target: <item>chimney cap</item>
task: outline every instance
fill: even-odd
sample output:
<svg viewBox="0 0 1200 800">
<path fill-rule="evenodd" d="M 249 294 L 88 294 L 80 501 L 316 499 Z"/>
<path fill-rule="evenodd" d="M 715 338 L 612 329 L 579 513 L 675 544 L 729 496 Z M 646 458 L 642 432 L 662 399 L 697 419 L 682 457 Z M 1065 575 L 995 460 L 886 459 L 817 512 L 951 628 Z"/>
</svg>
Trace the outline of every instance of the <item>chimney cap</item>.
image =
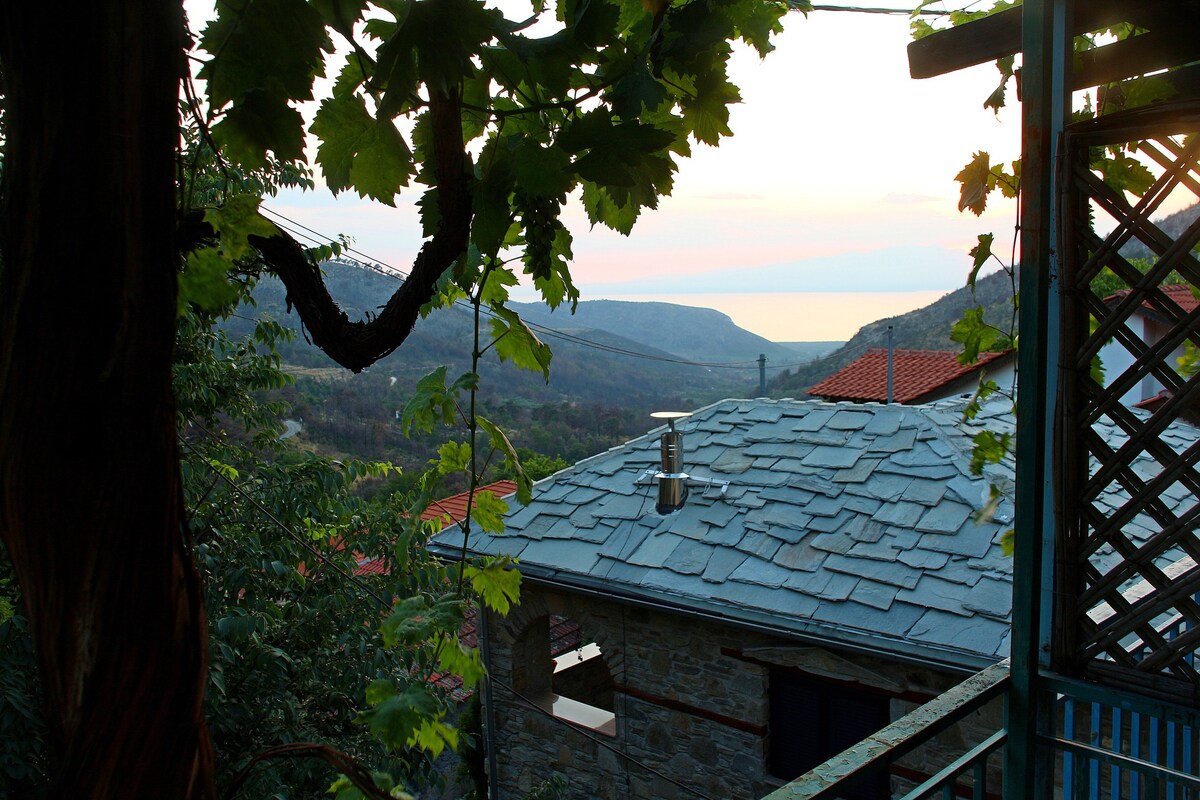
<svg viewBox="0 0 1200 800">
<path fill-rule="evenodd" d="M 691 412 L 669 411 L 657 411 L 650 414 L 651 418 L 660 419 L 673 420 L 691 416 Z"/>
</svg>

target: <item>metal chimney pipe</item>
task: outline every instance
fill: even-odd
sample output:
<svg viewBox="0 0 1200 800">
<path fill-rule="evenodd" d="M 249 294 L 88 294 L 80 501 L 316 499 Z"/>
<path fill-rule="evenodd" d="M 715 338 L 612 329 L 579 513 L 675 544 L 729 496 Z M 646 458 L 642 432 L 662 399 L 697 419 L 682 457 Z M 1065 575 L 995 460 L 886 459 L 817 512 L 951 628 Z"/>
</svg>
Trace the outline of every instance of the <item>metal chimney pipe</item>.
<svg viewBox="0 0 1200 800">
<path fill-rule="evenodd" d="M 683 434 L 674 428 L 674 419 L 689 415 L 678 412 L 657 412 L 651 416 L 662 419 L 667 419 L 669 430 L 663 433 L 660 438 L 661 470 L 658 474 L 659 488 L 656 510 L 658 514 L 669 514 L 683 507 L 688 493 L 686 483 L 687 476 L 683 471 Z"/>
</svg>

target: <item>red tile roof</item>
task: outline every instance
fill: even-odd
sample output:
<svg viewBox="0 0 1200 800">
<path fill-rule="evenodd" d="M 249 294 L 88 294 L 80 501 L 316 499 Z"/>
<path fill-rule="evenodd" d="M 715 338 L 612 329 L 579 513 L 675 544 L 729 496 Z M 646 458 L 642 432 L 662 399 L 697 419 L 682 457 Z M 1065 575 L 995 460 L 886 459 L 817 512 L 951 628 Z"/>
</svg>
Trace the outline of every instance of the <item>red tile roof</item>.
<svg viewBox="0 0 1200 800">
<path fill-rule="evenodd" d="M 460 522 L 466 517 L 468 492 L 464 492 L 441 500 L 432 502 L 422 515 L 422 520 L 434 520 L 447 516 L 451 519 L 449 524 Z M 499 498 L 512 494 L 517 490 L 517 484 L 512 480 L 501 480 L 476 489 L 476 493 L 487 491 Z"/>
<path fill-rule="evenodd" d="M 1192 291 L 1191 287 L 1187 285 L 1166 285 L 1157 287 L 1168 298 L 1177 304 L 1184 313 L 1191 313 L 1200 305 Z M 1113 303 L 1127 296 L 1131 290 L 1127 289 L 1116 292 L 1103 299 L 1105 303 Z M 1157 311 L 1156 306 L 1148 299 L 1143 299 L 1142 308 L 1152 311 Z"/>
<path fill-rule="evenodd" d="M 959 364 L 956 351 L 894 350 L 893 391 L 895 403 L 919 402 L 923 397 L 1013 352 L 989 353 L 981 354 L 978 362 L 968 365 Z M 880 348 L 871 350 L 841 370 L 808 389 L 808 394 L 829 400 L 886 401 L 887 383 L 887 349 Z"/>
<path fill-rule="evenodd" d="M 423 520 L 449 519 L 443 524 L 444 528 L 462 521 L 466 517 L 468 492 L 464 492 L 431 503 L 421 516 Z M 476 489 L 476 493 L 487 491 L 499 498 L 515 493 L 517 487 L 516 482 L 509 480 L 500 480 Z M 383 559 L 362 559 L 353 574 L 360 576 L 386 574 Z"/>
</svg>

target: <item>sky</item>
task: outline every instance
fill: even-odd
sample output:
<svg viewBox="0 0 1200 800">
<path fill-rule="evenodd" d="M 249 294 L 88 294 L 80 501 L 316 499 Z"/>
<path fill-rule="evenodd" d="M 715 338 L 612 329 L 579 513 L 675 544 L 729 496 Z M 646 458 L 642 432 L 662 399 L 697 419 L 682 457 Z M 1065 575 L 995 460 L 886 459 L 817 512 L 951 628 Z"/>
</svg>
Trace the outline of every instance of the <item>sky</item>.
<svg viewBox="0 0 1200 800">
<path fill-rule="evenodd" d="M 996 199 L 982 218 L 957 211 L 958 189 L 953 177 L 980 149 L 1008 162 L 1019 154 L 1019 117 L 1016 104 L 998 117 L 981 105 L 1000 78 L 994 66 L 988 64 L 920 82 L 908 78 L 906 47 L 909 42 L 907 17 L 838 12 L 789 13 L 775 51 L 764 60 L 746 48 L 735 54 L 731 72 L 744 100 L 730 114 L 735 135 L 716 148 L 695 145 L 692 159 L 681 159 L 672 195 L 642 216 L 629 238 L 603 228 L 591 229 L 577 204 L 564 213 L 575 238 L 572 271 L 584 299 L 649 299 L 717 308 L 741 326 L 775 341 L 845 340 L 865 323 L 924 305 L 964 284 L 971 261 L 967 254 L 980 233 L 996 233 L 997 249 L 1010 247 L 1015 217 L 1014 203 Z M 351 191 L 333 199 L 324 189 L 308 193 L 286 192 L 265 205 L 329 237 L 346 233 L 370 259 L 406 270 L 420 245 L 413 195 L 400 197 L 396 209 L 357 198 Z M 537 299 L 530 290 L 515 299 Z"/>
</svg>

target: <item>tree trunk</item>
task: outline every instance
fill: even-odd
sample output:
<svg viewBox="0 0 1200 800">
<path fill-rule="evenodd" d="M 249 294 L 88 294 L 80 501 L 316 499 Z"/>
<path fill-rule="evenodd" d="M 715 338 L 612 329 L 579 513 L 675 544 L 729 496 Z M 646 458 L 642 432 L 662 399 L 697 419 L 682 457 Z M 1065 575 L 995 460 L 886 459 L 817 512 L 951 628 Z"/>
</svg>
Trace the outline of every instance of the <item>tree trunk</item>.
<svg viewBox="0 0 1200 800">
<path fill-rule="evenodd" d="M 94 0 L 69 6 L 35 2 L 0 2 L 0 60 L 4 74 L 6 142 L 0 237 L 0 528 L 19 581 L 36 648 L 56 769 L 53 797 L 203 798 L 212 796 L 210 747 L 202 716 L 207 644 L 201 596 L 185 530 L 171 386 L 171 356 L 175 331 L 174 156 L 178 134 L 176 107 L 182 63 L 182 15 L 179 3 L 144 0 Z"/>
</svg>

